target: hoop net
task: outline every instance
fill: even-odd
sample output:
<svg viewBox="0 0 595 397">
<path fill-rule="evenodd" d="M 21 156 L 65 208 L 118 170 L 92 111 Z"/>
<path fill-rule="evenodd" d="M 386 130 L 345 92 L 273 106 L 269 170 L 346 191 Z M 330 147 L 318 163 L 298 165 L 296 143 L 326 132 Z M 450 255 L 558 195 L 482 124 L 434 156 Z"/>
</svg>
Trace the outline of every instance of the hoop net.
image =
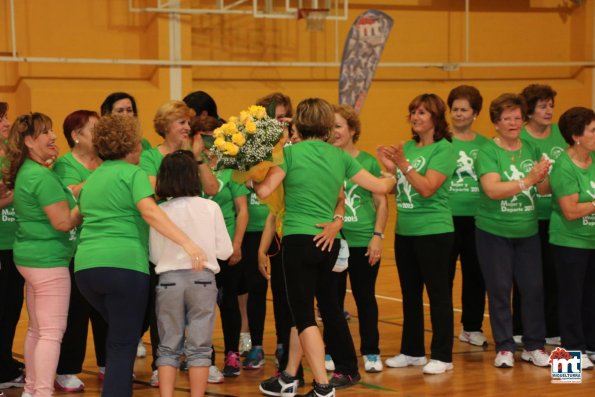
<svg viewBox="0 0 595 397">
<path fill-rule="evenodd" d="M 312 32 L 319 32 L 324 31 L 324 23 L 326 19 L 329 14 L 329 9 L 325 8 L 314 9 L 310 8 L 299 8 L 297 14 L 297 19 L 306 19 L 306 27 L 307 31 Z"/>
</svg>

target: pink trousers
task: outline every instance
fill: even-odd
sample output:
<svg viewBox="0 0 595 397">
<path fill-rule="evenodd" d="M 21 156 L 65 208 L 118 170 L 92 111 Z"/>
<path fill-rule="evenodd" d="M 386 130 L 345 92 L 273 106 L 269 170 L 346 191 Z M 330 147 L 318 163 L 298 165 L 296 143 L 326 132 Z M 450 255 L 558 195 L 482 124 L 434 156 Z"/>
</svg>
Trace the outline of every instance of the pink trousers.
<svg viewBox="0 0 595 397">
<path fill-rule="evenodd" d="M 37 397 L 45 397 L 52 396 L 55 375 L 59 358 L 61 341 L 66 328 L 71 284 L 68 267 L 48 268 L 35 268 L 16 266 L 25 280 L 26 291 L 26 303 L 29 320 L 24 349 L 26 372 L 26 379 L 25 392 Z"/>
</svg>

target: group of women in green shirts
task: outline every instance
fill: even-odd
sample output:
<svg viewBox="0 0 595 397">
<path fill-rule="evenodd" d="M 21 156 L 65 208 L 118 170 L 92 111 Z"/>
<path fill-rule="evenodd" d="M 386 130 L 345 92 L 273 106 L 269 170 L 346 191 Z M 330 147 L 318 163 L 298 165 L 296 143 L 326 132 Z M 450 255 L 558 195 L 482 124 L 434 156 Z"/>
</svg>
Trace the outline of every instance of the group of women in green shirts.
<svg viewBox="0 0 595 397">
<path fill-rule="evenodd" d="M 482 98 L 476 87 L 460 86 L 452 90 L 448 98 L 452 119 L 452 136 L 445 126 L 445 104 L 434 94 L 425 94 L 413 99 L 409 109 L 414 140 L 397 146 L 379 148 L 378 156 L 388 170 L 398 173 L 396 193 L 398 211 L 395 242 L 395 253 L 403 297 L 404 319 L 401 353 L 385 361 L 390 368 L 425 364 L 423 372 L 434 374 L 452 369 L 452 303 L 451 290 L 456 262 L 459 256 L 463 275 L 463 307 L 461 341 L 477 345 L 487 343 L 482 328 L 486 288 L 489 299 L 490 321 L 497 352 L 494 362 L 495 367 L 506 368 L 514 366 L 513 315 L 511 311 L 511 292 L 515 287 L 518 306 L 515 311 L 522 320 L 522 360 L 541 366 L 549 366 L 549 355 L 544 349 L 546 337 L 561 336 L 562 347 L 583 352 L 583 369 L 593 369 L 589 356 L 594 348 L 595 325 L 592 314 L 595 302 L 589 286 L 592 282 L 595 233 L 590 220 L 595 209 L 589 177 L 595 169 L 591 161 L 594 123 L 592 110 L 574 107 L 562 115 L 559 128 L 553 121 L 554 92 L 548 85 L 530 85 L 520 94 L 503 94 L 491 102 L 489 112 L 496 134 L 490 141 L 470 128 L 482 108 Z M 422 292 L 425 284 L 429 296 L 433 334 L 431 348 L 431 360 L 428 364 L 424 352 Z M 557 306 L 571 304 L 574 309 L 571 315 L 558 315 Z M 571 273 L 573 294 L 555 294 L 556 289 L 568 290 L 567 277 Z"/>
</svg>

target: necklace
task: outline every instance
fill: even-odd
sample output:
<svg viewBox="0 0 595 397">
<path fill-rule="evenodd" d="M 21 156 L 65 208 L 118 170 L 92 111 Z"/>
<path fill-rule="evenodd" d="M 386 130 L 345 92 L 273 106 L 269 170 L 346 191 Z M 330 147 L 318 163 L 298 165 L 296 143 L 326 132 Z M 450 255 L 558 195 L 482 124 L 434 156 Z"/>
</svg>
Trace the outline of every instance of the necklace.
<svg viewBox="0 0 595 397">
<path fill-rule="evenodd" d="M 518 146 L 520 148 L 516 149 L 513 149 L 505 147 L 504 142 L 499 138 L 501 137 L 495 137 L 494 140 L 498 146 L 506 151 L 510 155 L 510 159 L 514 164 L 517 160 L 522 158 L 522 145 L 521 140 L 517 138 L 517 139 L 514 146 Z"/>
</svg>

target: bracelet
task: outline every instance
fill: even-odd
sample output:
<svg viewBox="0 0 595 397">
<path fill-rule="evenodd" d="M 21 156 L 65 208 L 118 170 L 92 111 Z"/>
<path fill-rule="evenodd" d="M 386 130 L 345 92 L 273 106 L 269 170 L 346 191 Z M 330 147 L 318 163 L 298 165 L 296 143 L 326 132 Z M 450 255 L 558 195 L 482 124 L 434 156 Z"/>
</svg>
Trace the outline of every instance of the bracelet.
<svg viewBox="0 0 595 397">
<path fill-rule="evenodd" d="M 595 200 L 592 200 L 591 203 L 595 208 Z"/>
<path fill-rule="evenodd" d="M 414 168 L 411 164 L 409 164 L 405 171 L 404 170 L 403 175 L 406 175 L 410 173 Z"/>
<path fill-rule="evenodd" d="M 200 165 L 204 164 L 204 161 L 202 160 L 196 160 L 196 164 L 200 166 Z"/>
<path fill-rule="evenodd" d="M 339 220 L 344 221 L 344 216 L 339 214 L 335 214 L 333 217 L 333 221 L 337 219 L 341 219 Z"/>
<path fill-rule="evenodd" d="M 521 190 L 522 191 L 528 190 L 527 189 L 527 188 L 525 184 L 524 179 L 519 179 L 519 186 Z"/>
</svg>

